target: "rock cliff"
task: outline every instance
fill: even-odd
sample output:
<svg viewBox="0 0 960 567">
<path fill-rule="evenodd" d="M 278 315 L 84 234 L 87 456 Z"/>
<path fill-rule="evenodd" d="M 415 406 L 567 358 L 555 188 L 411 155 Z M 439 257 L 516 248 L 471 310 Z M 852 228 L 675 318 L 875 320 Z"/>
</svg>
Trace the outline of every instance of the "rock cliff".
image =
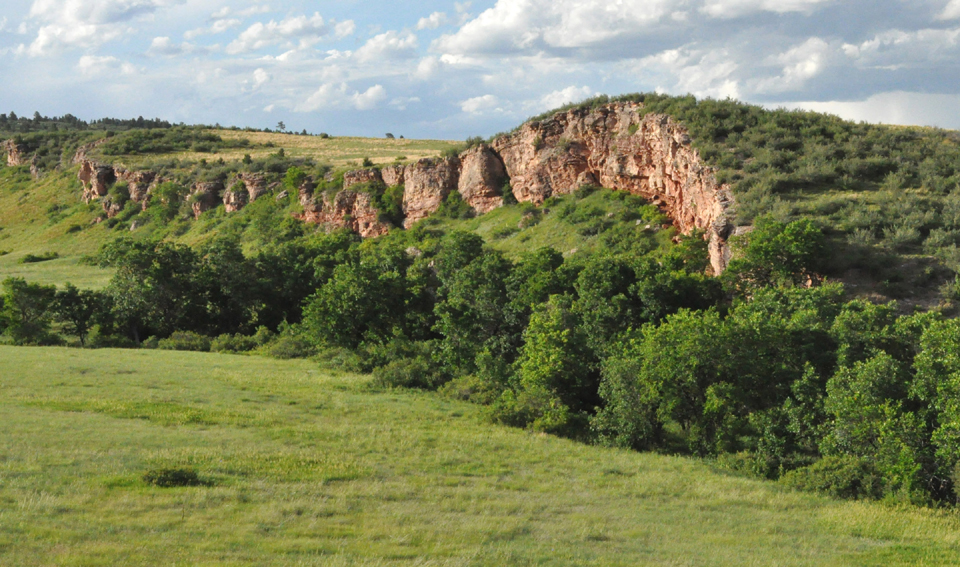
<svg viewBox="0 0 960 567">
<path fill-rule="evenodd" d="M 267 193 L 269 189 L 265 177 L 261 174 L 255 173 L 251 174 L 245 173 L 238 173 L 223 194 L 223 202 L 227 212 L 235 212 L 240 210 L 250 203 Z"/>
<path fill-rule="evenodd" d="M 190 203 L 195 219 L 199 219 L 202 213 L 216 207 L 218 198 L 224 191 L 223 183 L 218 182 L 200 182 L 193 185 L 190 194 Z"/>
<path fill-rule="evenodd" d="M 6 154 L 7 165 L 13 167 L 27 164 L 30 160 L 27 156 L 28 149 L 24 146 L 15 143 L 14 140 L 7 140 L 1 143 L 0 147 Z"/>
<path fill-rule="evenodd" d="M 687 130 L 667 116 L 650 113 L 641 117 L 642 105 L 635 103 L 613 103 L 593 110 L 577 109 L 559 113 L 544 121 L 527 123 L 514 133 L 494 140 L 493 147 L 502 158 L 517 200 L 540 204 L 550 195 L 569 193 L 584 184 L 594 184 L 614 190 L 623 190 L 641 196 L 659 206 L 684 234 L 700 228 L 710 241 L 710 260 L 715 273 L 723 272 L 729 259 L 726 240 L 733 228 L 731 206 L 733 201 L 729 186 L 718 184 L 711 168 L 705 165 L 692 145 Z"/>
<path fill-rule="evenodd" d="M 502 188 L 509 182 L 516 201 L 540 204 L 551 195 L 566 194 L 588 184 L 639 195 L 659 206 L 683 234 L 701 229 L 709 241 L 710 259 L 714 273 L 721 273 L 730 259 L 726 241 L 733 228 L 731 205 L 733 200 L 729 187 L 716 182 L 713 170 L 702 161 L 683 126 L 664 115 L 642 113 L 643 105 L 636 103 L 613 103 L 594 109 L 576 109 L 558 113 L 543 121 L 526 123 L 513 133 L 499 137 L 489 146 L 481 144 L 454 157 L 420 161 L 405 167 L 395 166 L 349 172 L 344 177 L 346 188 L 359 183 L 379 183 L 404 186 L 403 210 L 406 228 L 435 212 L 450 192 L 455 191 L 481 215 L 503 205 Z M 307 222 L 327 222 L 340 227 L 346 224 L 333 222 L 342 206 L 324 201 L 321 212 L 304 214 Z M 344 212 L 355 219 L 358 212 Z"/>
<path fill-rule="evenodd" d="M 303 221 L 316 224 L 324 224 L 334 228 L 347 228 L 366 238 L 380 236 L 389 232 L 390 225 L 379 220 L 379 213 L 368 193 L 344 189 L 331 196 L 326 193 L 315 195 L 313 183 L 306 183 L 299 189 L 299 198 L 305 212 L 298 217 Z"/>
</svg>

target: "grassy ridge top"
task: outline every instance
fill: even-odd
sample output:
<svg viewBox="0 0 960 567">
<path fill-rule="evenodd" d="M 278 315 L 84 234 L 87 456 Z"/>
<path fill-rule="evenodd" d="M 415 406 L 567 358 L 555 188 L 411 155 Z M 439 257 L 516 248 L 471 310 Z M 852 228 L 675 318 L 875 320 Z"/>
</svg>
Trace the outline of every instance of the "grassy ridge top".
<svg viewBox="0 0 960 567">
<path fill-rule="evenodd" d="M 696 460 L 604 449 L 482 423 L 479 407 L 416 392 L 369 391 L 365 377 L 324 374 L 309 362 L 157 351 L 89 351 L 0 347 L 0 501 L 6 503 L 0 522 L 0 563 L 24 566 L 62 564 L 93 566 L 155 564 L 158 560 L 195 565 L 619 565 L 664 564 L 893 565 L 902 564 L 953 565 L 960 561 L 959 523 L 951 514 L 857 502 L 838 502 L 783 490 L 772 484 L 719 474 Z M 141 480 L 145 470 L 175 466 L 193 466 L 207 486 L 157 489 Z"/>
<path fill-rule="evenodd" d="M 349 136 L 326 137 L 272 132 L 253 132 L 237 130 L 211 129 L 202 132 L 221 138 L 227 146 L 212 155 L 209 151 L 192 151 L 168 152 L 159 154 L 103 156 L 94 150 L 92 155 L 106 161 L 125 165 L 131 168 L 149 164 L 153 159 L 176 159 L 188 161 L 197 161 L 204 159 L 221 158 L 226 161 L 241 161 L 246 154 L 255 159 L 264 158 L 282 148 L 289 157 L 311 159 L 318 163 L 329 165 L 335 168 L 359 167 L 364 158 L 369 158 L 374 164 L 390 164 L 401 158 L 403 162 L 438 156 L 448 149 L 457 147 L 457 141 L 349 137 Z M 130 132 L 120 136 L 137 136 L 139 132 Z"/>
</svg>

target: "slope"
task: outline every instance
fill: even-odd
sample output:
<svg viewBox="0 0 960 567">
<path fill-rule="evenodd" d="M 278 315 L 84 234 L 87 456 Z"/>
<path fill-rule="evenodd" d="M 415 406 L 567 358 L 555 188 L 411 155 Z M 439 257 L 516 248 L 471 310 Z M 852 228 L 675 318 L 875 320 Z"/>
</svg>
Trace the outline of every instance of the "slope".
<svg viewBox="0 0 960 567">
<path fill-rule="evenodd" d="M 598 448 L 484 423 L 476 406 L 411 392 L 371 390 L 365 377 L 325 374 L 308 362 L 190 353 L 0 347 L 0 503 L 0 563 L 14 565 L 145 565 L 163 562 L 196 565 L 635 565 L 657 564 L 752 565 L 955 565 L 960 559 L 957 518 L 952 514 L 858 502 L 838 502 L 782 490 L 771 484 L 725 475 L 696 460 Z M 142 480 L 145 471 L 162 467 L 194 467 L 206 485 L 176 488 L 151 487 Z"/>
</svg>

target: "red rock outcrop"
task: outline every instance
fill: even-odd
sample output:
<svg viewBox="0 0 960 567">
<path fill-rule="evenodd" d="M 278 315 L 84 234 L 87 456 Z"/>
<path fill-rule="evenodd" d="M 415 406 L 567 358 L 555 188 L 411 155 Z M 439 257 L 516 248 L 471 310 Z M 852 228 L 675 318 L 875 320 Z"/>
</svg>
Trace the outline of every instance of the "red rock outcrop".
<svg viewBox="0 0 960 567">
<path fill-rule="evenodd" d="M 25 146 L 17 144 L 14 140 L 6 140 L 0 146 L 7 155 L 6 159 L 7 165 L 13 167 L 27 164 L 29 160 L 26 155 L 29 150 Z"/>
<path fill-rule="evenodd" d="M 143 211 L 147 208 L 151 191 L 160 181 L 156 173 L 151 171 L 131 171 L 115 168 L 114 173 L 117 179 L 125 181 L 128 185 L 130 199 L 140 204 Z"/>
<path fill-rule="evenodd" d="M 199 219 L 202 213 L 216 207 L 218 198 L 224 189 L 222 182 L 201 182 L 195 184 L 192 189 L 190 195 L 190 201 L 195 219 Z"/>
<path fill-rule="evenodd" d="M 269 191 L 265 177 L 261 174 L 257 173 L 250 174 L 246 173 L 238 173 L 229 187 L 223 194 L 223 201 L 227 212 L 235 212 L 240 210 L 250 203 L 258 199 Z"/>
<path fill-rule="evenodd" d="M 723 272 L 730 257 L 725 241 L 733 229 L 731 207 L 733 200 L 729 187 L 717 182 L 712 168 L 706 166 L 695 149 L 685 128 L 665 115 L 651 114 L 642 115 L 642 103 L 619 102 L 592 109 L 579 108 L 558 113 L 543 121 L 527 123 L 514 133 L 497 138 L 490 146 L 482 145 L 469 149 L 457 158 L 422 160 L 401 170 L 397 167 L 348 173 L 344 178 L 352 183 L 378 178 L 388 185 L 404 184 L 404 226 L 408 227 L 436 211 L 449 193 L 455 189 L 479 213 L 483 214 L 502 205 L 501 189 L 508 179 L 517 201 L 539 204 L 552 195 L 571 193 L 582 185 L 596 185 L 639 195 L 659 206 L 683 234 L 702 229 L 710 243 L 710 259 L 714 273 Z"/>
<path fill-rule="evenodd" d="M 338 192 L 333 197 L 325 193 L 316 198 L 312 184 L 300 187 L 300 202 L 304 209 L 304 213 L 298 217 L 305 222 L 325 225 L 332 229 L 347 228 L 365 238 L 381 236 L 389 231 L 390 225 L 379 221 L 379 212 L 374 205 L 371 196 L 367 193 L 345 189 Z"/>
<path fill-rule="evenodd" d="M 366 169 L 362 170 L 349 171 L 344 174 L 343 188 L 348 189 L 352 186 L 365 183 L 378 184 L 383 183 L 383 179 L 379 170 L 375 169 Z"/>
<path fill-rule="evenodd" d="M 460 159 L 462 165 L 458 183 L 458 190 L 464 200 L 480 214 L 484 214 L 503 205 L 501 190 L 508 179 L 504 165 L 499 156 L 488 146 L 482 144 L 461 154 Z"/>
<path fill-rule="evenodd" d="M 439 159 L 423 159 L 414 164 L 408 165 L 404 171 L 404 187 L 403 210 L 405 216 L 404 227 L 408 228 L 437 210 L 448 194 L 458 189 L 459 173 L 461 163 L 458 157 Z"/>
<path fill-rule="evenodd" d="M 389 187 L 404 185 L 404 173 L 405 167 L 401 165 L 393 165 L 389 166 L 385 166 L 380 170 L 381 178 L 385 185 Z"/>
<path fill-rule="evenodd" d="M 116 180 L 116 173 L 113 167 L 97 163 L 90 160 L 83 160 L 80 165 L 80 169 L 78 173 L 78 178 L 81 182 L 83 186 L 83 200 L 88 203 L 93 200 L 106 196 L 110 185 Z"/>
</svg>

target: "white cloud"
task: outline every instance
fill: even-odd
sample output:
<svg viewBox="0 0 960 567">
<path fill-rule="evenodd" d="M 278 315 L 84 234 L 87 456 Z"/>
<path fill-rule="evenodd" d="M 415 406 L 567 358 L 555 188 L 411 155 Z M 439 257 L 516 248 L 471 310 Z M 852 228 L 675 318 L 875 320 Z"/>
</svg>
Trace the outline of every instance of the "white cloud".
<svg viewBox="0 0 960 567">
<path fill-rule="evenodd" d="M 561 90 L 554 91 L 543 96 L 538 102 L 539 109 L 546 110 L 557 108 L 570 103 L 578 102 L 590 97 L 596 93 L 588 86 L 578 87 L 572 85 Z"/>
<path fill-rule="evenodd" d="M 189 43 L 176 44 L 168 37 L 157 37 L 152 40 L 151 45 L 147 52 L 147 55 L 172 57 L 186 54 L 210 52 L 218 48 L 217 46 L 211 47 L 202 47 Z"/>
<path fill-rule="evenodd" d="M 921 64 L 935 62 L 955 62 L 960 46 L 960 28 L 954 29 L 924 29 L 908 32 L 897 30 L 890 30 L 877 35 L 873 39 L 857 44 L 844 44 L 843 52 L 860 66 L 893 69 L 916 66 Z"/>
<path fill-rule="evenodd" d="M 658 90 L 680 93 L 690 93 L 700 97 L 727 98 L 740 98 L 740 86 L 736 74 L 739 68 L 734 56 L 726 49 L 700 49 L 688 46 L 682 48 L 664 51 L 656 55 L 643 58 L 633 64 L 635 73 L 660 82 Z"/>
<path fill-rule="evenodd" d="M 439 27 L 448 23 L 448 18 L 445 12 L 434 12 L 429 16 L 420 19 L 417 25 L 417 30 L 432 29 L 436 29 Z"/>
<path fill-rule="evenodd" d="M 237 19 L 217 19 L 209 27 L 199 28 L 185 32 L 184 37 L 188 39 L 207 34 L 212 35 L 220 34 L 233 28 L 237 27 L 241 24 L 241 20 Z"/>
<path fill-rule="evenodd" d="M 960 18 L 960 0 L 951 0 L 938 17 L 938 19 L 943 20 L 947 20 L 956 19 Z"/>
<path fill-rule="evenodd" d="M 417 37 L 410 32 L 399 33 L 395 31 L 389 31 L 372 38 L 354 53 L 358 61 L 363 62 L 397 59 L 411 58 L 416 56 L 418 44 Z"/>
<path fill-rule="evenodd" d="M 41 23 L 36 37 L 27 50 L 31 56 L 45 55 L 63 47 L 91 48 L 113 40 L 130 32 L 131 28 L 125 24 L 140 17 L 152 14 L 163 7 L 181 3 L 184 0 L 34 0 L 28 17 Z"/>
<path fill-rule="evenodd" d="M 101 74 L 108 71 L 114 72 L 118 71 L 124 74 L 130 75 L 136 73 L 136 68 L 132 65 L 126 62 L 121 61 L 115 57 L 109 56 L 95 56 L 87 55 L 81 57 L 78 62 L 77 67 L 83 76 L 89 77 Z"/>
<path fill-rule="evenodd" d="M 825 68 L 832 52 L 830 47 L 822 38 L 813 37 L 802 44 L 774 57 L 770 62 L 783 65 L 782 74 L 778 77 L 760 80 L 754 90 L 762 93 L 784 92 L 798 89 L 804 85 L 806 81 L 820 74 Z"/>
<path fill-rule="evenodd" d="M 287 18 L 278 22 L 273 20 L 267 23 L 258 22 L 252 25 L 240 34 L 237 39 L 230 43 L 227 47 L 227 52 L 231 54 L 238 54 L 258 50 L 270 46 L 281 44 L 292 46 L 298 43 L 301 48 L 309 47 L 330 35 L 332 24 L 335 34 L 352 29 L 350 25 L 343 27 L 344 22 L 339 25 L 332 21 L 328 23 L 318 12 L 310 17 L 304 15 Z"/>
<path fill-rule="evenodd" d="M 759 12 L 773 12 L 777 13 L 798 12 L 810 13 L 816 9 L 833 1 L 834 0 L 706 0 L 705 5 L 701 8 L 702 12 L 716 18 L 733 18 Z"/>
<path fill-rule="evenodd" d="M 374 109 L 382 102 L 387 99 L 387 93 L 385 88 L 378 84 L 371 87 L 363 92 L 356 91 L 349 93 L 346 83 L 335 84 L 329 83 L 323 85 L 306 100 L 294 109 L 299 112 L 308 112 L 349 107 L 362 111 Z"/>
<path fill-rule="evenodd" d="M 349 36 L 354 34 L 356 29 L 356 25 L 354 21 L 350 20 L 346 20 L 346 21 L 335 24 L 334 33 L 336 37 L 341 39 Z"/>
<path fill-rule="evenodd" d="M 254 88 L 258 88 L 267 83 L 271 78 L 271 77 L 263 68 L 259 68 L 254 71 L 253 75 L 254 79 Z"/>
<path fill-rule="evenodd" d="M 421 99 L 418 97 L 399 97 L 401 98 L 396 98 L 390 101 L 389 106 L 396 108 L 399 110 L 406 110 L 408 106 L 421 102 Z"/>
<path fill-rule="evenodd" d="M 523 51 L 536 51 L 546 48 L 562 48 L 585 47 L 621 36 L 635 36 L 670 12 L 677 0 L 624 0 L 614 3 L 603 0 L 498 0 L 494 7 L 484 11 L 454 34 L 443 36 L 434 42 L 433 49 L 445 53 L 463 54 L 476 53 L 490 54 Z"/>
<path fill-rule="evenodd" d="M 815 101 L 778 103 L 772 106 L 803 109 L 834 114 L 849 120 L 902 125 L 936 125 L 947 128 L 960 129 L 960 94 L 932 94 L 902 91 L 895 91 L 876 94 L 860 101 Z"/>
<path fill-rule="evenodd" d="M 495 96 L 490 94 L 480 96 L 468 99 L 460 103 L 461 108 L 463 112 L 473 114 L 479 114 L 485 111 L 495 109 L 499 103 L 499 99 Z"/>
</svg>

